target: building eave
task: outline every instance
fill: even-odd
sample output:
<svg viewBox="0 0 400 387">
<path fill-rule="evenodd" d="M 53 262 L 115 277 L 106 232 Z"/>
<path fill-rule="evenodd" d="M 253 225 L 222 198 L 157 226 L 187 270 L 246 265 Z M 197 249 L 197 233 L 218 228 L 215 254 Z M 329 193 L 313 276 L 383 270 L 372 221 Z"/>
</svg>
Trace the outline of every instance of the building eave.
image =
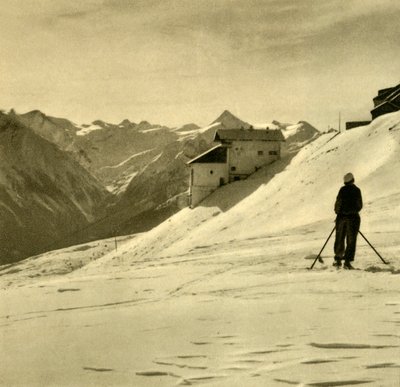
<svg viewBox="0 0 400 387">
<path fill-rule="evenodd" d="M 394 103 L 394 102 L 390 100 L 386 100 L 381 103 L 382 104 L 377 105 L 374 109 L 371 110 L 371 113 L 375 112 L 379 110 L 384 106 L 387 105 L 393 106 L 395 108 L 399 110 L 400 108 L 400 106 Z M 400 92 L 399 93 L 400 95 Z"/>
<path fill-rule="evenodd" d="M 220 144 L 219 144 L 211 148 L 199 155 L 187 162 L 186 165 L 190 165 L 190 164 L 194 163 L 200 159 L 204 156 L 211 152 L 212 152 L 219 148 L 223 148 L 225 147 Z M 221 164 L 223 164 L 222 162 Z"/>
<path fill-rule="evenodd" d="M 214 141 L 228 142 L 237 141 L 254 141 L 277 142 L 284 142 L 285 140 L 281 130 L 264 130 L 234 129 L 220 129 L 215 132 Z"/>
</svg>

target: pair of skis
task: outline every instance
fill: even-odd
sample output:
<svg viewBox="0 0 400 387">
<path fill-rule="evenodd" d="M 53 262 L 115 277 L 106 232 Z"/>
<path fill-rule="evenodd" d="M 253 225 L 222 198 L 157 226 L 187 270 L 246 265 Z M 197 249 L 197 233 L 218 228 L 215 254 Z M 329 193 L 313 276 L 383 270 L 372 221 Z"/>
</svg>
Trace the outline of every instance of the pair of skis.
<svg viewBox="0 0 400 387">
<path fill-rule="evenodd" d="M 309 269 L 312 270 L 317 260 L 322 263 L 323 263 L 323 259 L 322 261 L 321 255 L 324 249 L 332 235 L 336 228 L 336 225 L 335 225 L 324 244 L 321 250 L 315 259 L 313 263 Z M 368 240 L 360 230 L 359 233 L 373 250 L 378 256 L 382 261 L 384 264 L 388 264 L 374 247 Z"/>
</svg>

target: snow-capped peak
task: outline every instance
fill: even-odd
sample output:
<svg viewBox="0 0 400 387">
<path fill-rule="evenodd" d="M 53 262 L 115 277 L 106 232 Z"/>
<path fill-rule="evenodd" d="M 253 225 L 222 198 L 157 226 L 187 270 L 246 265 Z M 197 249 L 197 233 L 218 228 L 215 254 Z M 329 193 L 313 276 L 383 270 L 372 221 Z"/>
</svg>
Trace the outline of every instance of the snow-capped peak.
<svg viewBox="0 0 400 387">
<path fill-rule="evenodd" d="M 246 129 L 250 128 L 250 124 L 240 119 L 227 110 L 225 110 L 220 116 L 211 123 L 211 125 L 214 124 L 218 123 L 220 124 L 222 128 L 229 129 L 235 129 L 242 128 Z"/>
</svg>

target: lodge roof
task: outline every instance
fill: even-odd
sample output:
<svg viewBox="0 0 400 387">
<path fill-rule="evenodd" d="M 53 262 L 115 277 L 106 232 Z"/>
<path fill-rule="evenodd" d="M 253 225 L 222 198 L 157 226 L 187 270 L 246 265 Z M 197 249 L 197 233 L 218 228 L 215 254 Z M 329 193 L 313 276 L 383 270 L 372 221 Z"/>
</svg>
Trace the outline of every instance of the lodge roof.
<svg viewBox="0 0 400 387">
<path fill-rule="evenodd" d="M 226 163 L 227 161 L 227 148 L 219 144 L 196 157 L 191 160 L 187 162 L 188 165 L 194 163 Z"/>
<path fill-rule="evenodd" d="M 265 130 L 243 129 L 218 129 L 215 134 L 214 141 L 223 141 L 236 140 L 249 141 L 253 140 L 258 141 L 285 141 L 285 139 L 281 131 L 282 130 Z"/>
<path fill-rule="evenodd" d="M 389 95 L 397 90 L 397 92 L 400 88 L 400 84 L 397 85 L 393 87 L 383 89 L 379 90 L 378 91 L 378 97 L 385 95 Z"/>
<path fill-rule="evenodd" d="M 398 85 L 392 89 L 391 93 L 387 96 L 385 98 L 380 104 L 374 107 L 371 111 L 372 115 L 375 112 L 379 111 L 383 106 L 388 105 L 393 106 L 391 107 L 395 109 L 393 110 L 399 110 L 400 108 L 399 100 L 400 98 L 400 84 Z"/>
</svg>

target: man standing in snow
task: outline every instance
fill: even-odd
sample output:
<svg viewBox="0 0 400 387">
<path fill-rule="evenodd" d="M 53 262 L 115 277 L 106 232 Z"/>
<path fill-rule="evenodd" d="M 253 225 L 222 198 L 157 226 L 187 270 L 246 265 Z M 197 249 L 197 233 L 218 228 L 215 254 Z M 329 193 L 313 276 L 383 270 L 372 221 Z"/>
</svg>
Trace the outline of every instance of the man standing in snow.
<svg viewBox="0 0 400 387">
<path fill-rule="evenodd" d="M 334 266 L 341 267 L 341 261 L 344 260 L 344 269 L 354 269 L 351 263 L 354 259 L 356 248 L 356 241 L 360 226 L 360 219 L 359 212 L 363 206 L 362 198 L 360 189 L 354 184 L 354 177 L 351 173 L 347 173 L 344 177 L 344 186 L 340 189 L 336 199 L 334 210 L 337 215 L 336 222 L 336 235 L 334 247 L 335 259 Z M 346 241 L 346 248 L 345 245 L 345 239 Z"/>
</svg>

